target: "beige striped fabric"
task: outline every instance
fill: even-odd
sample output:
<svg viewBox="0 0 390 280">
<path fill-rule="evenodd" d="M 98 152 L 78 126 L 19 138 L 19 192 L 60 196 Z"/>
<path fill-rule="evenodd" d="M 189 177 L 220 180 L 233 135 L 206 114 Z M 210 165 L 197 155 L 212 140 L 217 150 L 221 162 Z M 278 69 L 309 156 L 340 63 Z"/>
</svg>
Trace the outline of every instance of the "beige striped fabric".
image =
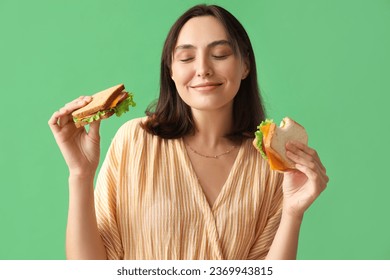
<svg viewBox="0 0 390 280">
<path fill-rule="evenodd" d="M 268 169 L 268 165 L 253 147 L 250 139 L 243 141 L 228 178 L 214 204 L 210 207 L 194 172 L 182 139 L 168 140 L 146 133 L 139 125 L 143 118 L 138 118 L 128 122 L 121 127 L 113 140 L 100 170 L 95 191 L 95 205 L 99 230 L 106 247 L 108 259 L 169 260 L 182 259 L 186 260 L 257 259 L 262 259 L 266 256 L 280 222 L 282 200 L 281 175 Z"/>
</svg>

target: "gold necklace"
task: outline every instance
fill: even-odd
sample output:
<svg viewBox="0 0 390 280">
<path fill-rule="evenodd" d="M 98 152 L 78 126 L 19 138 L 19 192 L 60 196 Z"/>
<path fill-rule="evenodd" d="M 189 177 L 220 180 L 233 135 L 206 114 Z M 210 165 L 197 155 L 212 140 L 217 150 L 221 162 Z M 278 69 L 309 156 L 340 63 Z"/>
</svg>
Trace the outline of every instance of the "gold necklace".
<svg viewBox="0 0 390 280">
<path fill-rule="evenodd" d="M 233 146 L 228 150 L 220 154 L 216 155 L 205 155 L 200 153 L 194 149 L 187 143 L 186 144 L 192 152 L 196 154 L 205 158 L 209 158 L 218 159 L 218 158 L 228 154 L 234 150 L 237 146 Z"/>
</svg>

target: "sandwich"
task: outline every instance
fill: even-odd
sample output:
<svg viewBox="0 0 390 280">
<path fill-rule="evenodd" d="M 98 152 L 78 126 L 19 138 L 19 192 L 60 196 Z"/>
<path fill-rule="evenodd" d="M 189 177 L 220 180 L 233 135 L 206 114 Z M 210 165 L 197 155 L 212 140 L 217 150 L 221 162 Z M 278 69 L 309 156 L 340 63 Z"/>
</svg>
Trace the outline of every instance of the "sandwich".
<svg viewBox="0 0 390 280">
<path fill-rule="evenodd" d="M 89 124 L 95 121 L 108 118 L 115 114 L 119 117 L 125 112 L 129 111 L 129 106 L 133 107 L 136 105 L 133 99 L 132 93 L 126 92 L 123 84 L 119 84 L 92 95 L 92 101 L 85 106 L 77 110 L 72 113 L 74 123 L 76 127 L 81 127 Z"/>
<path fill-rule="evenodd" d="M 264 121 L 257 127 L 258 129 L 255 133 L 255 137 L 253 144 L 257 150 L 261 153 L 262 157 L 267 160 L 272 170 L 282 172 L 295 169 L 295 163 L 286 157 L 286 150 L 285 146 L 288 141 L 297 141 L 308 145 L 308 136 L 304 127 L 293 120 L 291 118 L 285 117 L 278 126 L 271 120 L 267 119 Z"/>
</svg>

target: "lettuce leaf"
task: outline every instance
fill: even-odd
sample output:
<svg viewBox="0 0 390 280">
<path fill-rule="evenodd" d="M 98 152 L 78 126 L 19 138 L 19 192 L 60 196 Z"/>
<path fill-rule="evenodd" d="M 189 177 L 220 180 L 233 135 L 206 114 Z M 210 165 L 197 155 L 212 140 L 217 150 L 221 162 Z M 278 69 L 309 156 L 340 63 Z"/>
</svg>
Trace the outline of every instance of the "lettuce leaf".
<svg viewBox="0 0 390 280">
<path fill-rule="evenodd" d="M 78 122 L 78 121 L 90 123 L 94 121 L 98 120 L 103 116 L 110 110 L 105 110 L 103 111 L 99 111 L 93 115 L 90 116 L 86 118 L 83 118 L 79 119 L 75 117 L 73 119 L 74 122 Z"/>
<path fill-rule="evenodd" d="M 123 114 L 129 111 L 129 108 L 130 106 L 135 107 L 136 105 L 136 104 L 133 100 L 133 95 L 130 93 L 129 92 L 129 96 L 123 101 L 114 108 L 110 109 L 113 110 L 115 112 L 116 116 L 120 117 Z"/>
<path fill-rule="evenodd" d="M 273 123 L 273 120 L 271 119 L 266 119 L 266 120 L 261 122 L 259 126 L 257 127 L 258 129 L 255 133 L 256 141 L 257 139 L 256 145 L 258 148 L 263 158 L 267 160 L 268 158 L 263 149 L 263 134 L 261 130 L 262 127 L 269 124 Z"/>
</svg>

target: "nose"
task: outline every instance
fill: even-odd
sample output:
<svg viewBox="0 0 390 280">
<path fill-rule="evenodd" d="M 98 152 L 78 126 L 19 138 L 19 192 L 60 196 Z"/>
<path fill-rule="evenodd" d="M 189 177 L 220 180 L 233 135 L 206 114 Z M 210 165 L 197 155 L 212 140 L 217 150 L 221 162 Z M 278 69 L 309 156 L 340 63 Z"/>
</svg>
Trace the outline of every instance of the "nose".
<svg viewBox="0 0 390 280">
<path fill-rule="evenodd" d="M 212 75 L 213 73 L 212 64 L 206 56 L 201 56 L 200 58 L 199 56 L 198 62 L 196 65 L 197 69 L 196 70 L 196 75 L 199 77 L 208 77 Z"/>
</svg>

